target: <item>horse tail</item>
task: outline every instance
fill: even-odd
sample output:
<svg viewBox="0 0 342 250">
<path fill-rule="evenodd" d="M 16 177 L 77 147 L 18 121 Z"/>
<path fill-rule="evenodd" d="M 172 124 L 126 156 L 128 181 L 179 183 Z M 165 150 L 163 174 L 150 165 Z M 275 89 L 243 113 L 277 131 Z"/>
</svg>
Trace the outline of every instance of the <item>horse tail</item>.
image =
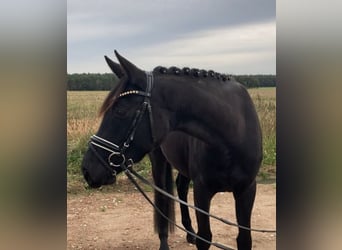
<svg viewBox="0 0 342 250">
<path fill-rule="evenodd" d="M 174 186 L 173 188 L 174 183 L 173 179 L 172 168 L 170 164 L 168 163 L 167 162 L 166 171 L 165 178 L 166 178 L 165 182 L 166 186 L 166 191 L 172 195 L 174 195 Z M 167 198 L 168 202 L 168 218 L 173 222 L 175 222 L 175 211 L 174 200 Z M 169 230 L 172 234 L 174 231 L 174 223 L 170 223 L 169 221 Z"/>
<path fill-rule="evenodd" d="M 161 188 L 165 191 L 172 195 L 174 195 L 172 168 L 170 164 L 167 161 L 160 148 L 157 148 L 149 154 L 152 165 L 153 178 L 156 185 Z M 174 201 L 162 194 L 155 190 L 154 194 L 154 198 L 155 204 L 158 208 L 163 214 L 162 216 L 155 208 L 154 213 L 154 226 L 155 232 L 167 234 L 167 230 L 172 233 L 174 230 L 174 224 L 166 220 L 164 216 L 167 216 L 170 221 L 175 221 L 175 212 Z"/>
</svg>

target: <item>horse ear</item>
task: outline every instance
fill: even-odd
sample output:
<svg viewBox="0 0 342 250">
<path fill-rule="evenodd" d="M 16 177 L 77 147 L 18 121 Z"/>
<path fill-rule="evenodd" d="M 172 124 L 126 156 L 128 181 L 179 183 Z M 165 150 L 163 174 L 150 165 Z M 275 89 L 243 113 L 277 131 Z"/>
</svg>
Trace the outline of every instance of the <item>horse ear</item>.
<svg viewBox="0 0 342 250">
<path fill-rule="evenodd" d="M 120 65 L 121 64 L 116 63 L 106 56 L 104 56 L 106 61 L 108 65 L 112 71 L 119 79 L 123 77 L 124 75 L 123 71 Z"/>
<path fill-rule="evenodd" d="M 123 70 L 125 75 L 127 75 L 129 79 L 133 82 L 135 82 L 135 79 L 138 83 L 139 81 L 139 80 L 145 76 L 145 73 L 132 63 L 123 57 L 115 50 L 114 52 Z"/>
</svg>

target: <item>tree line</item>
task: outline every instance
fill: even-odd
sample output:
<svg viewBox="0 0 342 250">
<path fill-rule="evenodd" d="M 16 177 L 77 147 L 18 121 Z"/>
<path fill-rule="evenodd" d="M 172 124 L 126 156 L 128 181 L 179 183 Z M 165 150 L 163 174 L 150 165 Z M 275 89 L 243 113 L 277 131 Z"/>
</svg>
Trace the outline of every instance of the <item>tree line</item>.
<svg viewBox="0 0 342 250">
<path fill-rule="evenodd" d="M 109 90 L 113 88 L 117 83 L 118 82 L 118 78 L 111 73 L 106 73 L 102 74 L 96 73 L 86 73 L 78 74 L 74 73 L 76 74 L 68 74 L 67 77 L 67 90 Z"/>
<path fill-rule="evenodd" d="M 106 73 L 102 74 L 96 73 L 83 73 L 79 74 L 67 74 L 67 90 L 109 90 L 113 88 L 118 82 L 118 78 L 111 73 Z M 258 74 L 260 75 L 234 75 L 235 79 L 246 86 L 247 88 L 264 87 L 276 87 L 276 75 L 264 75 Z"/>
<path fill-rule="evenodd" d="M 237 81 L 243 84 L 248 88 L 265 87 L 276 87 L 276 75 L 236 75 L 234 76 Z"/>
</svg>

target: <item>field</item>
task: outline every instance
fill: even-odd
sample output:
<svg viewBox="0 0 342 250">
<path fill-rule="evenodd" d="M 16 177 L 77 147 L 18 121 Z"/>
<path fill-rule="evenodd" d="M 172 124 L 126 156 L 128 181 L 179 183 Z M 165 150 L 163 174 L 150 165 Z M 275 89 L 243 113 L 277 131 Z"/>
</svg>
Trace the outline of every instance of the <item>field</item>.
<svg viewBox="0 0 342 250">
<path fill-rule="evenodd" d="M 263 160 L 261 168 L 258 177 L 258 182 L 271 182 L 275 181 L 276 175 L 276 88 L 259 88 L 255 89 L 249 89 L 249 93 L 250 93 L 256 107 L 261 125 L 262 129 L 263 139 Z"/>
<path fill-rule="evenodd" d="M 67 189 L 69 193 L 89 192 L 87 189 L 80 172 L 80 165 L 90 136 L 96 132 L 100 122 L 98 115 L 99 108 L 108 92 L 106 91 L 69 91 L 67 94 L 67 148 L 67 171 L 68 185 Z M 258 182 L 274 182 L 276 170 L 276 88 L 259 88 L 255 89 L 248 89 L 254 101 L 259 117 L 262 126 L 264 155 L 263 163 L 258 178 Z M 146 157 L 143 161 L 136 165 L 136 170 L 147 177 L 151 176 L 150 171 L 150 165 L 149 161 Z M 118 185 L 114 189 L 120 187 L 120 183 L 125 186 L 126 179 L 122 174 L 118 181 Z M 106 187 L 103 189 L 113 189 L 113 187 Z"/>
<path fill-rule="evenodd" d="M 103 192 L 101 189 L 90 193 L 84 193 L 76 195 L 68 195 L 67 202 L 67 249 L 83 249 L 88 250 L 103 249 L 127 250 L 138 249 L 147 250 L 158 249 L 159 245 L 158 235 L 154 233 L 153 226 L 153 208 L 144 199 L 142 195 L 134 190 L 132 185 L 130 185 L 130 192 Z M 252 227 L 262 229 L 275 229 L 276 225 L 276 184 L 259 184 L 257 190 L 251 221 Z M 232 193 L 217 193 L 212 200 L 210 209 L 211 213 L 231 221 L 235 222 L 234 200 Z M 234 249 L 237 249 L 235 239 L 237 235 L 237 228 L 226 225 L 219 221 L 211 220 L 211 228 L 213 235 L 213 241 L 219 242 Z M 272 250 L 276 249 L 276 234 L 272 233 L 264 233 L 252 232 L 253 244 L 253 250 Z M 196 250 L 195 246 L 186 242 L 185 237 L 185 233 L 179 229 L 175 229 L 175 232 L 169 236 L 169 242 L 170 249 L 179 250 Z M 175 204 L 176 223 L 181 224 L 180 211 L 179 206 Z M 196 231 L 197 225 L 194 212 L 191 208 L 190 213 L 194 228 Z M 189 203 L 193 205 L 193 190 L 189 190 Z M 153 199 L 153 192 L 147 192 L 148 196 Z M 214 246 L 209 249 L 219 249 Z"/>
</svg>

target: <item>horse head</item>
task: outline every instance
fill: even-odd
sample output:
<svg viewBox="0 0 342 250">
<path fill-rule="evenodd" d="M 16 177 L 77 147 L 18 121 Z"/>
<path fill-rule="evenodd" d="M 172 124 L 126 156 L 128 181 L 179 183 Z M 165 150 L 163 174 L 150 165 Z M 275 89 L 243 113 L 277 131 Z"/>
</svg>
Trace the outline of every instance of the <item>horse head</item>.
<svg viewBox="0 0 342 250">
<path fill-rule="evenodd" d="M 115 51 L 116 56 L 120 64 L 114 62 L 105 56 L 106 62 L 113 72 L 120 80 L 116 87 L 107 96 L 100 110 L 102 121 L 96 134 L 92 137 L 87 151 L 84 157 L 81 168 L 84 176 L 91 188 L 114 183 L 116 179 L 116 175 L 123 170 L 123 165 L 128 166 L 133 163 L 139 161 L 158 144 L 165 133 L 160 130 L 156 125 L 166 124 L 166 120 L 157 112 L 158 108 L 152 108 L 153 104 L 153 74 L 140 69 Z"/>
</svg>

